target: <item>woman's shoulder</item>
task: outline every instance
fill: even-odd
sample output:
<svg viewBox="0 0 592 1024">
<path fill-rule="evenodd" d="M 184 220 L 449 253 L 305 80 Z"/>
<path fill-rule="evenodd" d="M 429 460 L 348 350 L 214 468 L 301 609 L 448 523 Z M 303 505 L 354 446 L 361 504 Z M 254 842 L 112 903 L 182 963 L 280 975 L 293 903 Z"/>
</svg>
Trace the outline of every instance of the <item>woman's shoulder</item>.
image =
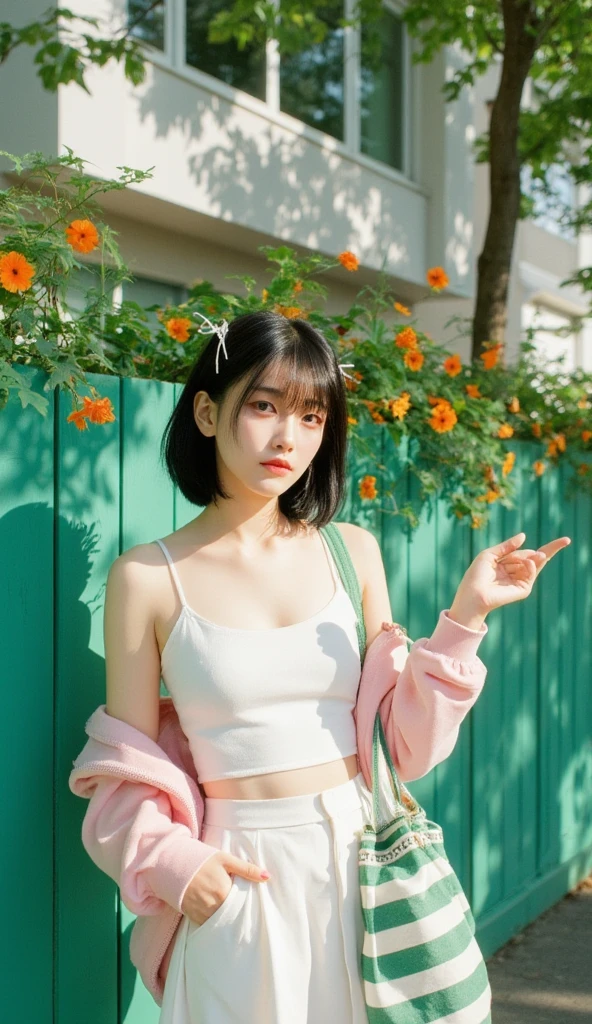
<svg viewBox="0 0 592 1024">
<path fill-rule="evenodd" d="M 365 557 L 366 545 L 365 536 L 369 531 L 353 523 L 332 521 L 332 523 L 339 531 L 345 544 L 354 566 L 362 591 L 365 586 Z"/>
</svg>

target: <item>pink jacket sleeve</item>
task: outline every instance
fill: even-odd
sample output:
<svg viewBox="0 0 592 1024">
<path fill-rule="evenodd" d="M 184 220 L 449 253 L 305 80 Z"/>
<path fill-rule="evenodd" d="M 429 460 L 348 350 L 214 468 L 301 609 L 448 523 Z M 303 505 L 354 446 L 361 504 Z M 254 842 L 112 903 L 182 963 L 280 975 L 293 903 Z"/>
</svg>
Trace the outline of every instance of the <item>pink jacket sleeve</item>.
<svg viewBox="0 0 592 1024">
<path fill-rule="evenodd" d="M 444 609 L 430 638 L 417 639 L 410 648 L 394 687 L 387 692 L 381 703 L 380 712 L 389 750 L 401 781 L 406 782 L 420 778 L 451 754 L 457 741 L 460 725 L 481 692 L 488 669 L 475 652 L 489 629 L 484 622 L 480 630 L 471 629 L 450 618 Z"/>
<path fill-rule="evenodd" d="M 163 909 L 163 901 L 180 912 L 185 891 L 196 872 L 218 850 L 193 837 L 187 825 L 173 821 L 173 810 L 167 792 L 150 784 L 99 774 L 84 818 L 82 828 L 82 843 L 87 853 L 97 866 L 117 883 L 125 906 L 135 915 L 155 915 Z"/>
</svg>

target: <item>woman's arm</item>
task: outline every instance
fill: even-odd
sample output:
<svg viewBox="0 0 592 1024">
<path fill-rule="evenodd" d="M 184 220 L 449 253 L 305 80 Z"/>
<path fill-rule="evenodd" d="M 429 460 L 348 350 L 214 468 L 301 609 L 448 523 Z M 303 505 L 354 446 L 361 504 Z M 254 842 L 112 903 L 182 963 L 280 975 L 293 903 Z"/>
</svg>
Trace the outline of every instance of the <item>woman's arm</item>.
<svg viewBox="0 0 592 1024">
<path fill-rule="evenodd" d="M 474 629 L 455 619 L 456 609 L 442 610 L 432 635 L 415 640 L 408 652 L 400 646 L 392 657 L 399 663 L 406 654 L 406 659 L 399 672 L 392 666 L 392 686 L 387 688 L 380 707 L 387 742 L 393 762 L 401 781 L 405 782 L 420 778 L 451 754 L 457 741 L 460 725 L 481 692 L 488 670 L 476 654 L 478 647 L 488 630 L 481 615 L 479 627 Z M 367 648 L 392 619 L 385 570 L 379 544 L 369 531 L 361 529 L 364 571 L 363 608 L 368 638 Z M 385 650 L 367 655 L 364 669 L 371 672 L 374 658 L 380 658 L 380 671 L 384 671 Z"/>
</svg>

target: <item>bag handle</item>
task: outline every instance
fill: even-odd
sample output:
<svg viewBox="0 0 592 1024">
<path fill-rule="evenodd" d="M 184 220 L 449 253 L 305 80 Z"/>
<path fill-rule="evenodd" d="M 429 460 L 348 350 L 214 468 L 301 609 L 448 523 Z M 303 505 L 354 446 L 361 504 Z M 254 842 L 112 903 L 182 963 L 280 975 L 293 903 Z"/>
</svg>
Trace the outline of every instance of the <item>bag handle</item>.
<svg viewBox="0 0 592 1024">
<path fill-rule="evenodd" d="M 361 665 L 363 666 L 366 650 L 367 637 L 363 612 L 362 597 L 357 574 L 347 547 L 340 532 L 335 523 L 331 522 L 320 528 L 337 565 L 343 584 L 351 600 L 356 612 L 356 623 Z"/>
<path fill-rule="evenodd" d="M 390 754 L 379 710 L 375 715 L 373 741 L 372 772 L 373 822 L 375 830 L 378 820 L 384 820 L 384 816 L 380 817 L 379 756 L 379 750 L 381 746 L 383 755 L 389 771 L 389 776 L 396 802 L 396 813 L 405 815 L 419 822 L 425 820 L 425 812 L 399 778 Z"/>
</svg>

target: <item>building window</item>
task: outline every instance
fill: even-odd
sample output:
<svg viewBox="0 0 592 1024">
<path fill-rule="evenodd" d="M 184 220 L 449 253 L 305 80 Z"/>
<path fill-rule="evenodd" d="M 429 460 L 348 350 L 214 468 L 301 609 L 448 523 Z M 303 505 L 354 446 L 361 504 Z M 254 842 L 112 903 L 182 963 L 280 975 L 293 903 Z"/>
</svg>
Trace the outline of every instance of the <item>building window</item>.
<svg viewBox="0 0 592 1024">
<path fill-rule="evenodd" d="M 532 175 L 530 166 L 524 164 L 521 169 L 521 191 L 534 205 L 529 219 L 539 226 L 552 233 L 572 241 L 575 237 L 575 231 L 563 223 L 563 215 L 574 211 L 576 204 L 574 183 L 566 168 L 561 165 L 551 165 L 547 175 L 549 183 L 556 195 L 552 196 L 546 195 Z"/>
<path fill-rule="evenodd" d="M 372 69 L 365 57 L 367 41 L 363 25 L 361 35 L 360 100 L 361 152 L 400 171 L 404 170 L 404 150 L 405 64 L 403 21 L 393 11 L 385 9 L 382 22 L 382 51 L 379 70 Z"/>
<path fill-rule="evenodd" d="M 99 291 L 104 287 L 106 296 L 107 294 L 112 302 L 115 288 L 108 274 L 102 279 L 100 267 L 89 263 L 80 268 L 73 268 L 68 277 L 65 295 L 65 303 L 68 310 L 74 317 L 84 312 L 87 306 L 87 296 L 90 289 L 95 289 Z"/>
<path fill-rule="evenodd" d="M 351 153 L 360 152 L 402 173 L 408 172 L 409 127 L 408 123 L 410 66 L 407 35 L 401 18 L 393 6 L 398 0 L 386 0 L 376 43 L 376 27 L 372 34 L 362 25 L 357 28 L 340 26 L 338 21 L 354 16 L 357 8 L 357 0 L 321 0 L 315 11 L 329 27 L 322 43 L 312 43 L 297 54 L 277 53 L 277 44 L 250 43 L 241 50 L 234 39 L 221 43 L 207 43 L 208 27 L 218 13 L 229 9 L 229 0 L 164 0 L 152 9 L 152 0 L 127 0 L 128 22 L 136 22 L 133 33 L 161 51 L 179 72 L 193 67 L 230 87 L 246 93 L 267 104 L 272 112 L 281 111 L 345 144 Z M 377 46 L 381 53 L 373 61 L 374 51 Z"/>
<path fill-rule="evenodd" d="M 128 20 L 128 25 L 133 26 L 132 34 L 161 51 L 165 51 L 165 0 L 154 7 L 154 0 L 127 0 Z"/>
<path fill-rule="evenodd" d="M 186 0 L 186 60 L 187 64 L 207 73 L 231 86 L 244 91 L 255 97 L 265 101 L 266 97 L 266 51 L 263 45 L 248 45 L 241 51 L 234 39 L 224 43 L 209 44 L 207 40 L 209 23 L 219 11 L 228 8 L 227 0 Z"/>
<path fill-rule="evenodd" d="M 291 55 L 280 55 L 280 109 L 309 125 L 343 141 L 344 137 L 344 30 L 336 24 L 344 15 L 343 0 L 329 0 L 315 8 L 315 13 L 329 24 L 329 29 L 322 43 L 314 43 L 299 53 Z"/>
<path fill-rule="evenodd" d="M 168 305 L 177 306 L 187 299 L 188 291 L 186 287 L 136 275 L 132 281 L 123 281 L 122 286 L 122 301 L 133 301 L 144 309 L 156 304 L 163 309 Z M 149 328 L 154 331 L 158 330 L 161 325 L 155 312 L 147 312 Z"/>
</svg>

